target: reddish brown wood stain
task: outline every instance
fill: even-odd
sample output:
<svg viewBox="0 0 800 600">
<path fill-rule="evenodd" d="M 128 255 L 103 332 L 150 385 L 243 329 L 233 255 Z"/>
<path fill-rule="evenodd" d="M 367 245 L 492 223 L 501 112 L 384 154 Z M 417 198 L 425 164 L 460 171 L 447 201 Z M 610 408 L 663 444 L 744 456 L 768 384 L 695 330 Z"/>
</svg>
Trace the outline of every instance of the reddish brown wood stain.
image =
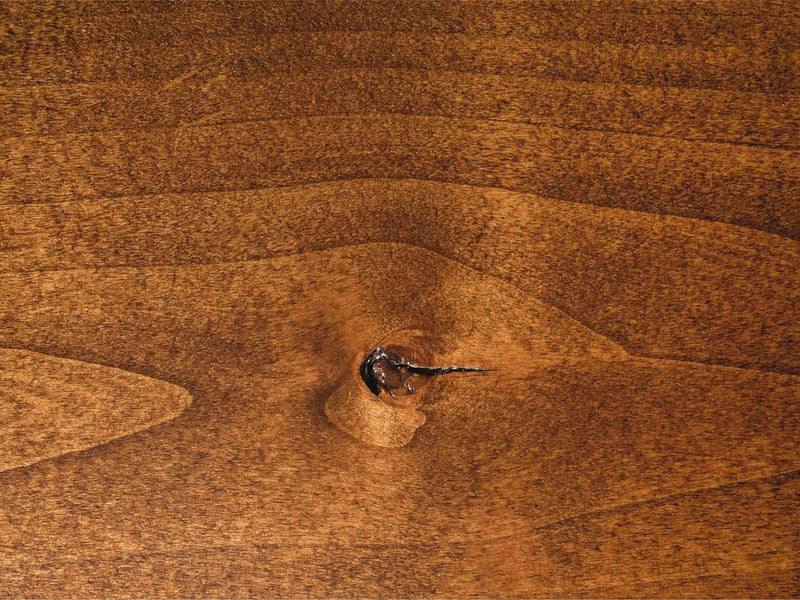
<svg viewBox="0 0 800 600">
<path fill-rule="evenodd" d="M 0 485 L 0 596 L 53 597 L 514 597 L 799 596 L 800 440 L 800 6 L 794 3 L 607 0 L 596 3 L 556 0 L 534 4 L 481 2 L 5 3 L 0 8 L 0 344 L 0 368 L 39 392 L 63 412 L 19 416 L 2 403 Z M 371 447 L 343 433 L 326 417 L 325 402 L 352 378 L 364 353 L 396 330 L 420 330 L 440 363 L 497 369 L 477 376 L 435 378 L 426 389 L 422 424 L 400 448 Z M 47 371 L 46 382 L 18 378 L 23 353 Z"/>
</svg>

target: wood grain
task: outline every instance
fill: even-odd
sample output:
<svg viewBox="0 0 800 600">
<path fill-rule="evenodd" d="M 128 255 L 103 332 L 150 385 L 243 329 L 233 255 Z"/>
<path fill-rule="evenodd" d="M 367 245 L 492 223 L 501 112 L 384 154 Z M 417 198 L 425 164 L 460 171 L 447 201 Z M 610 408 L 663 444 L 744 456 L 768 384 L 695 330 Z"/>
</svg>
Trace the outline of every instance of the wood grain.
<svg viewBox="0 0 800 600">
<path fill-rule="evenodd" d="M 19 467 L 67 453 L 93 447 L 152 426 L 175 417 L 191 404 L 191 397 L 182 389 L 154 379 L 115 369 L 18 350 L 1 349 L 0 354 L 0 379 L 2 431 L 0 442 L 0 471 Z"/>
<path fill-rule="evenodd" d="M 0 6 L 0 371 L 4 406 L 33 392 L 0 422 L 0 597 L 798 597 L 800 398 L 800 7 L 782 2 L 553 1 L 537 3 L 465 2 L 281 2 L 215 3 L 8 2 Z M 359 442 L 329 421 L 324 405 L 341 386 L 360 385 L 354 368 L 375 345 L 402 330 L 420 331 L 436 364 L 480 365 L 493 372 L 433 379 L 419 408 L 425 420 L 405 445 L 389 449 Z"/>
</svg>

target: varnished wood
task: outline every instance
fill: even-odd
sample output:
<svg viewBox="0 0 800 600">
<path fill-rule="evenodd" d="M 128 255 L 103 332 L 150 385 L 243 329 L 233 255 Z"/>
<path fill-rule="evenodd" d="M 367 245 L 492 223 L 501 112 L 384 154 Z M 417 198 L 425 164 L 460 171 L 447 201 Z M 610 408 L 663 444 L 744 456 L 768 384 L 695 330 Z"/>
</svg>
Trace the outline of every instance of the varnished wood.
<svg viewBox="0 0 800 600">
<path fill-rule="evenodd" d="M 1 349 L 0 357 L 0 392 L 2 399 L 0 406 L 3 436 L 0 440 L 0 470 L 4 471 L 28 465 L 46 459 L 96 446 L 174 418 L 189 406 L 192 397 L 184 390 L 154 379 L 115 369 L 18 350 Z"/>
<path fill-rule="evenodd" d="M 0 6 L 0 382 L 0 596 L 59 597 L 454 597 L 794 597 L 798 596 L 800 453 L 800 10 L 794 2 L 558 1 L 533 4 L 476 2 L 72 3 L 9 2 Z M 391 430 L 393 415 L 360 381 L 356 366 L 379 341 L 417 330 L 437 365 L 478 365 L 492 372 L 432 379 L 409 429 Z"/>
</svg>

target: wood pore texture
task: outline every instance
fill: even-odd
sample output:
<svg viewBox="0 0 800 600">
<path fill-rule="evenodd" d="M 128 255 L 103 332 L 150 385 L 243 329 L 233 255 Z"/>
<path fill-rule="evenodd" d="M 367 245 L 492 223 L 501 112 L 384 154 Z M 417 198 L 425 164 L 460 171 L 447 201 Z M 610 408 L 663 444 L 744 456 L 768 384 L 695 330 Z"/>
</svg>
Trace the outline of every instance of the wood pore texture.
<svg viewBox="0 0 800 600">
<path fill-rule="evenodd" d="M 800 585 L 800 4 L 789 2 L 579 1 L 517 2 L 30 2 L 0 4 L 0 348 L 0 450 L 0 597 L 798 597 Z M 385 449 L 357 441 L 329 422 L 323 406 L 365 353 L 398 329 L 424 331 L 437 364 L 485 366 L 493 372 L 437 378 L 420 427 L 406 446 Z"/>
</svg>

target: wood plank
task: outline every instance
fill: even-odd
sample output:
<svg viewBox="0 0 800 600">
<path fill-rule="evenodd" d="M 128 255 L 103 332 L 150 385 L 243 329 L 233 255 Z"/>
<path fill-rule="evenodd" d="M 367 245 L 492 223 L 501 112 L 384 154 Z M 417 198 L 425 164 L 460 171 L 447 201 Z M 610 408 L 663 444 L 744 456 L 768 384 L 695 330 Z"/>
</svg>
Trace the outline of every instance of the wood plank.
<svg viewBox="0 0 800 600">
<path fill-rule="evenodd" d="M 18 0 L 0 6 L 0 413 L 0 597 L 795 597 L 800 595 L 797 510 L 800 475 L 800 4 L 765 0 L 629 0 L 514 2 L 371 1 L 195 3 Z M 379 345 L 413 366 L 382 362 L 377 375 L 413 377 L 413 395 L 399 385 L 366 386 L 359 365 Z M 423 377 L 424 366 L 472 366 L 490 370 Z"/>
</svg>

